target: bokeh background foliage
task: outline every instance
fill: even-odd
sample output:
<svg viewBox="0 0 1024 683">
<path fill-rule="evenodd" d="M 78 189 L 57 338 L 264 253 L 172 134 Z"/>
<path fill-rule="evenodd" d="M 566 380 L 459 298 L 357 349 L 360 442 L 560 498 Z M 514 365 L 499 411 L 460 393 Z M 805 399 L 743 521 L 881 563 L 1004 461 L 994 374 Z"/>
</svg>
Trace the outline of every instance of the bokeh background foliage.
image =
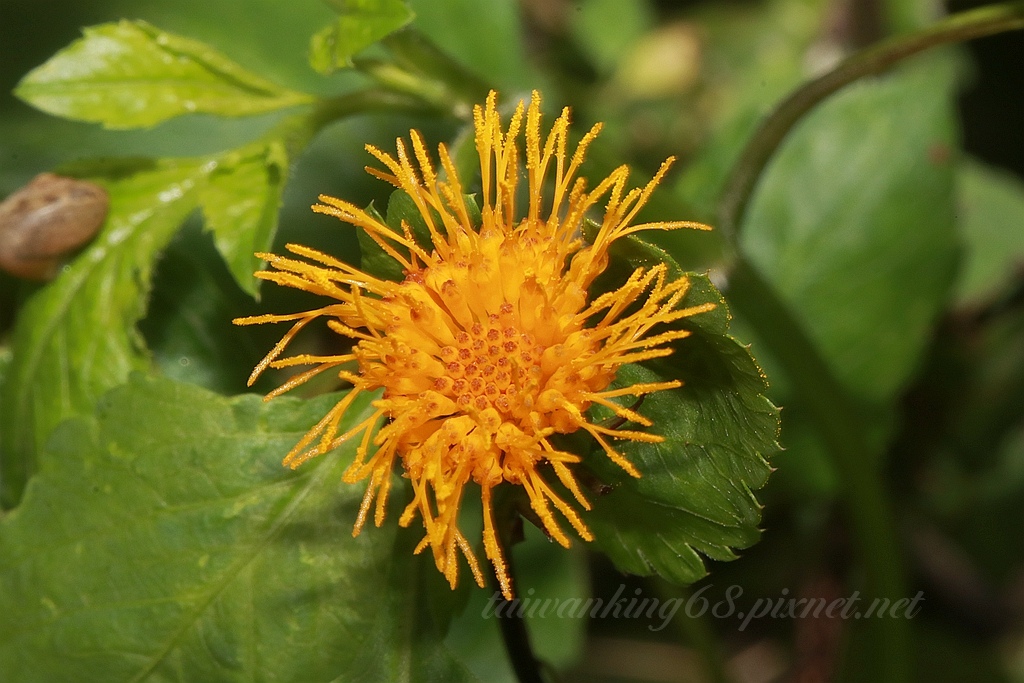
<svg viewBox="0 0 1024 683">
<path fill-rule="evenodd" d="M 0 196 L 52 167 L 102 184 L 111 195 L 111 217 L 99 235 L 49 285 L 31 285 L 0 274 L 0 574 L 0 674 L 17 681 L 308 680 L 514 680 L 494 619 L 480 619 L 490 594 L 466 584 L 450 592 L 428 557 L 410 555 L 417 534 L 389 523 L 351 539 L 350 528 L 362 490 L 339 483 L 348 447 L 291 472 L 278 459 L 337 396 L 328 382 L 265 405 L 244 391 L 247 373 L 275 339 L 275 331 L 230 326 L 232 316 L 312 307 L 303 295 L 256 286 L 254 252 L 295 240 L 368 265 L 376 255 L 348 229 L 305 208 L 321 191 L 378 207 L 393 221 L 403 216 L 402 198 L 362 173 L 366 141 L 387 149 L 412 126 L 453 145 L 460 168 L 472 168 L 465 107 L 496 86 L 510 99 L 540 87 L 550 109 L 570 103 L 581 130 L 597 119 L 608 123 L 584 170 L 594 179 L 626 160 L 641 180 L 671 153 L 681 160 L 644 217 L 715 220 L 715 205 L 741 148 L 770 104 L 856 46 L 928 23 L 941 9 L 927 2 L 841 3 L 801 0 L 673 5 L 642 0 L 526 1 L 147 2 L 39 3 L 7 0 L 0 9 L 1 83 L 13 96 L 0 101 Z M 906 591 L 927 590 L 927 608 L 911 625 L 907 669 L 923 680 L 1024 680 L 1019 589 L 1024 573 L 1020 503 L 1024 502 L 1024 366 L 1019 266 L 1024 249 L 1024 192 L 1020 178 L 962 153 L 956 102 L 974 68 L 963 51 L 917 57 L 893 72 L 852 85 L 805 116 L 785 141 L 757 188 L 735 248 L 716 233 L 656 235 L 659 248 L 624 244 L 616 268 L 667 258 L 727 286 L 736 248 L 793 315 L 847 396 L 866 444 L 861 467 L 877 475 L 898 522 L 892 563 L 908 566 Z M 742 607 L 784 591 L 844 595 L 864 586 L 864 550 L 850 536 L 850 489 L 808 406 L 756 316 L 730 309 L 707 277 L 694 274 L 688 302 L 716 301 L 668 361 L 623 369 L 623 377 L 679 376 L 685 387 L 648 398 L 642 407 L 669 441 L 626 448 L 646 477 L 632 481 L 598 458 L 587 465 L 611 487 L 588 518 L 602 554 L 562 550 L 529 527 L 514 551 L 521 589 L 537 597 L 610 596 L 620 584 L 666 598 L 703 576 L 710 601 L 732 584 L 744 587 Z M 776 680 L 781 676 L 878 680 L 873 626 L 765 620 L 740 633 L 733 621 L 681 613 L 662 632 L 622 620 L 528 619 L 537 655 L 565 680 Z M 786 406 L 780 456 L 766 373 L 773 402 Z M 754 669 L 740 667 L 740 653 L 757 651 Z"/>
</svg>

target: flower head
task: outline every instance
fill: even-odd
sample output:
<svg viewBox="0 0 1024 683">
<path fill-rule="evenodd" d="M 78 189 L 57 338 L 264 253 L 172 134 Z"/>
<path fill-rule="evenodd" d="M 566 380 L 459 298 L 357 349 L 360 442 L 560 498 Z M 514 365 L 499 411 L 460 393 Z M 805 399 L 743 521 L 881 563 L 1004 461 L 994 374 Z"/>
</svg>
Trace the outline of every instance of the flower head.
<svg viewBox="0 0 1024 683">
<path fill-rule="evenodd" d="M 651 335 L 652 328 L 713 308 L 712 304 L 679 309 L 688 279 L 669 280 L 665 264 L 636 269 L 620 288 L 589 299 L 588 288 L 607 266 L 611 243 L 645 229 L 708 228 L 693 222 L 632 223 L 671 163 L 670 158 L 646 186 L 626 191 L 628 169 L 622 165 L 590 191 L 576 173 L 601 125 L 596 125 L 582 138 L 571 157 L 566 152 L 570 112 L 564 110 L 545 137 L 541 133 L 540 96 L 535 92 L 527 109 L 520 103 L 504 131 L 492 94 L 473 113 L 482 185 L 479 224 L 475 224 L 446 146 L 439 145 L 440 174 L 417 131 L 411 131 L 411 150 L 399 139 L 396 157 L 368 145 L 367 149 L 385 168 L 366 170 L 409 194 L 428 227 L 433 248 L 423 248 L 406 224 L 398 234 L 365 210 L 345 201 L 323 195 L 312 209 L 360 227 L 405 270 L 402 282 L 380 279 L 332 257 L 295 244 L 286 249 L 304 260 L 260 253 L 274 269 L 257 273 L 260 278 L 325 296 L 333 301 L 318 309 L 290 315 L 265 315 L 235 320 L 240 324 L 290 321 L 294 325 L 255 369 L 249 384 L 267 367 L 313 365 L 268 395 L 271 399 L 323 371 L 333 369 L 354 388 L 286 455 L 285 464 L 294 467 L 351 439 L 359 439 L 355 459 L 344 474 L 344 482 L 369 481 L 352 534 L 359 534 L 372 508 L 376 525 L 383 522 L 396 461 L 412 486 L 413 498 L 398 520 L 405 527 L 419 516 L 426 532 L 416 551 L 431 548 L 436 565 L 454 587 L 462 554 L 480 586 L 484 582 L 473 548 L 457 526 L 460 504 L 470 482 L 478 484 L 483 506 L 483 546 L 507 598 L 513 591 L 496 533 L 492 502 L 494 488 L 505 484 L 522 486 L 547 534 L 566 547 L 570 543 L 555 511 L 586 541 L 593 537 L 574 506 L 553 485 L 556 479 L 582 509 L 590 509 L 572 468 L 581 456 L 559 449 L 550 437 L 585 430 L 617 465 L 636 478 L 641 474 L 612 444 L 619 439 L 659 443 L 663 437 L 637 429 L 621 429 L 625 421 L 649 428 L 651 421 L 615 400 L 679 386 L 674 380 L 609 389 L 619 366 L 670 354 L 669 343 L 688 334 L 671 326 Z M 323 316 L 331 330 L 356 342 L 347 354 L 278 358 L 289 342 L 308 323 Z M 339 435 L 339 421 L 359 393 L 383 389 L 371 416 Z M 516 192 L 521 173 L 518 144 L 523 133 L 529 203 L 521 217 L 516 210 Z M 591 245 L 582 239 L 583 218 L 602 201 L 605 213 Z M 616 427 L 589 420 L 588 408 L 601 405 L 622 419 Z M 550 180 L 552 196 L 546 203 L 542 191 Z"/>
</svg>

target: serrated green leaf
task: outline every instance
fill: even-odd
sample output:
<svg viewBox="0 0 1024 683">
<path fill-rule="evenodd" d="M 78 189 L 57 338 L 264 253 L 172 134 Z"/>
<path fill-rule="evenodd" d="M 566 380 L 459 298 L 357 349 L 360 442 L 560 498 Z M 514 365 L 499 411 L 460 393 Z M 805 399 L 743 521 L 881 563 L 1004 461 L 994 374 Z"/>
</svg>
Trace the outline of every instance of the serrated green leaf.
<svg viewBox="0 0 1024 683">
<path fill-rule="evenodd" d="M 779 412 L 765 396 L 767 382 L 748 349 L 727 334 L 728 310 L 723 315 L 686 319 L 693 335 L 675 343 L 672 357 L 621 367 L 615 383 L 623 385 L 679 379 L 684 386 L 646 396 L 639 410 L 655 423 L 651 430 L 666 437 L 660 444 L 620 441 L 616 447 L 643 474 L 638 480 L 627 476 L 598 451 L 584 462 L 613 490 L 594 499 L 593 510 L 585 517 L 593 530 L 597 544 L 622 571 L 642 575 L 658 574 L 676 583 L 690 584 L 707 574 L 701 555 L 717 560 L 734 559 L 733 549 L 749 547 L 759 539 L 760 507 L 752 492 L 764 485 L 771 469 L 764 458 L 778 450 Z M 680 306 L 693 306 L 711 300 L 724 309 L 721 296 L 705 277 L 689 274 L 693 285 Z"/>
<path fill-rule="evenodd" d="M 241 116 L 263 113 L 314 101 L 312 96 L 289 90 L 249 72 L 205 44 L 162 31 L 144 22 L 122 20 L 83 29 L 84 37 L 74 42 L 25 76 L 14 91 L 19 98 L 48 113 L 71 119 L 101 123 L 105 128 L 118 129 L 148 127 L 170 118 L 191 113 L 204 113 L 225 116 Z"/>
<path fill-rule="evenodd" d="M 199 199 L 208 227 L 213 233 L 215 244 L 240 287 L 254 297 L 258 297 L 258 280 L 252 275 L 260 266 L 260 260 L 253 254 L 269 251 L 276 229 L 284 184 L 288 176 L 288 158 L 284 144 L 278 140 L 258 142 L 224 156 L 216 162 L 216 167 L 209 173 L 209 182 L 200 189 Z"/>
<path fill-rule="evenodd" d="M 19 313 L 13 339 L 14 358 L 0 400 L 0 446 L 3 450 L 3 504 L 12 505 L 35 468 L 35 459 L 49 431 L 66 417 L 90 412 L 97 397 L 126 379 L 131 370 L 148 367 L 148 358 L 134 326 L 144 312 L 154 259 L 197 205 L 196 188 L 204 176 L 204 160 L 141 161 L 98 169 L 91 179 L 105 186 L 110 196 L 110 210 L 106 223 L 90 246 L 54 281 L 35 294 Z"/>
<path fill-rule="evenodd" d="M 327 0 L 327 4 L 340 14 L 337 20 L 319 31 L 311 38 L 309 61 L 313 69 L 326 76 L 341 68 L 351 66 L 351 56 L 411 22 L 414 16 L 404 0 Z"/>
<path fill-rule="evenodd" d="M 1009 173 L 1001 172 L 968 159 L 958 168 L 959 224 L 968 250 L 958 282 L 956 297 L 960 303 L 978 302 L 996 294 L 1000 286 L 1006 284 L 1013 275 L 1014 267 L 1024 260 L 1024 183 Z"/>
<path fill-rule="evenodd" d="M 336 394 L 308 402 L 281 398 L 268 405 L 252 394 L 228 400 L 193 386 L 139 375 L 105 396 L 94 415 L 65 423 L 54 435 L 39 475 L 32 480 L 23 504 L 0 522 L 0 667 L 14 681 L 191 681 L 470 680 L 463 668 L 439 647 L 438 634 L 425 628 L 407 587 L 419 583 L 419 560 L 409 552 L 395 553 L 395 524 L 350 536 L 363 488 L 338 483 L 353 451 L 347 446 L 293 471 L 279 465 L 281 456 L 339 398 Z M 349 411 L 348 424 L 368 410 L 369 396 Z"/>
<path fill-rule="evenodd" d="M 655 430 L 666 437 L 664 444 L 622 444 L 620 450 L 643 473 L 640 479 L 625 479 L 619 474 L 613 492 L 598 498 L 589 517 L 598 545 L 622 571 L 643 575 L 655 573 L 677 583 L 690 584 L 707 574 L 699 553 L 715 560 L 734 559 L 733 548 L 745 548 L 759 540 L 760 507 L 751 491 L 764 485 L 771 470 L 762 456 L 776 450 L 778 412 L 763 395 L 765 384 L 747 350 L 730 338 L 694 335 L 678 348 L 674 365 L 652 363 L 656 371 L 635 365 L 620 370 L 620 380 L 631 383 L 658 381 L 665 377 L 686 377 L 684 388 L 656 393 L 644 401 L 643 413 L 655 421 Z M 614 472 L 605 467 L 607 476 Z"/>
<path fill-rule="evenodd" d="M 802 321 L 841 381 L 863 399 L 880 402 L 890 399 L 910 377 L 929 338 L 931 325 L 949 296 L 957 257 L 953 155 L 956 125 L 951 104 L 953 72 L 947 59 L 918 63 L 891 76 L 850 86 L 807 116 L 780 149 L 755 194 L 742 235 L 743 250 Z"/>
</svg>

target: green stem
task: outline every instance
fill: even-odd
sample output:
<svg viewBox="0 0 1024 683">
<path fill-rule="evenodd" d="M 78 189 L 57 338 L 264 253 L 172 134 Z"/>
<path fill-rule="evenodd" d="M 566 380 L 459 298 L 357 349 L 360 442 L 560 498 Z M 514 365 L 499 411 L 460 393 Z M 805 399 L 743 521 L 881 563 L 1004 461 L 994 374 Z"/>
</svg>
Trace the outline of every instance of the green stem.
<svg viewBox="0 0 1024 683">
<path fill-rule="evenodd" d="M 761 124 L 740 156 L 726 185 L 720 206 L 719 227 L 735 246 L 749 201 L 768 162 L 790 130 L 806 113 L 823 100 L 846 85 L 864 76 L 883 72 L 906 58 L 929 48 L 1016 29 L 1024 28 L 1024 1 L 992 5 L 954 15 L 920 31 L 886 40 L 852 55 L 832 70 L 802 86 L 781 102 Z"/>
<path fill-rule="evenodd" d="M 384 87 L 399 93 L 405 93 L 433 106 L 441 111 L 446 111 L 453 116 L 465 118 L 467 111 L 452 95 L 444 83 L 424 77 L 407 69 L 391 60 L 372 58 L 360 58 L 354 60 L 355 68 L 369 76 Z"/>
</svg>

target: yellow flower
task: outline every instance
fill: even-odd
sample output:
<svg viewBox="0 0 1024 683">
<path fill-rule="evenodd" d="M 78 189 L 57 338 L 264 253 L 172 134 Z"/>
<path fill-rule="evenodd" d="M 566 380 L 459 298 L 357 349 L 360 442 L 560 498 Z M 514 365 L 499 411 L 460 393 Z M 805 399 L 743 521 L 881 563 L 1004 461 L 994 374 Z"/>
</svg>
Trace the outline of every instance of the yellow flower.
<svg viewBox="0 0 1024 683">
<path fill-rule="evenodd" d="M 483 545 L 506 597 L 512 598 L 512 586 L 496 535 L 492 503 L 494 488 L 505 483 L 522 486 L 547 534 L 566 547 L 570 542 L 552 510 L 556 509 L 585 541 L 594 538 L 577 512 L 551 485 L 556 478 L 584 510 L 590 507 L 571 468 L 581 457 L 557 448 L 549 437 L 585 429 L 617 465 L 636 478 L 641 473 L 612 446 L 615 439 L 660 443 L 662 436 L 620 427 L 623 420 L 649 428 L 651 421 L 615 400 L 679 386 L 675 380 L 608 389 L 620 366 L 670 354 L 669 343 L 689 333 L 669 327 L 650 335 L 651 329 L 712 308 L 714 304 L 678 309 L 689 284 L 685 277 L 669 282 L 665 265 L 637 269 L 619 289 L 588 299 L 588 288 L 608 264 L 608 247 L 618 238 L 646 229 L 709 228 L 693 222 L 631 223 L 673 161 L 668 159 L 648 185 L 625 192 L 628 169 L 622 165 L 591 191 L 576 173 L 601 124 L 592 127 L 569 158 L 566 153 L 570 111 L 565 109 L 542 140 L 539 95 L 535 92 L 524 117 L 528 209 L 517 217 L 516 191 L 520 176 L 518 141 L 524 121 L 522 102 L 503 132 L 493 93 L 473 113 L 482 187 L 481 225 L 473 225 L 454 166 L 444 145 L 439 145 L 440 177 L 418 132 L 411 131 L 412 153 L 399 139 L 396 158 L 369 145 L 367 149 L 388 170 L 366 169 L 410 195 L 429 229 L 434 249 L 423 249 L 405 224 L 400 235 L 354 204 L 324 195 L 312 209 L 360 227 L 405 270 L 402 282 L 380 279 L 332 257 L 295 244 L 286 247 L 305 261 L 260 253 L 274 269 L 255 274 L 263 279 L 325 296 L 335 301 L 314 311 L 285 315 L 263 315 L 235 320 L 239 324 L 291 321 L 295 324 L 254 370 L 250 384 L 268 367 L 314 365 L 268 395 L 268 400 L 331 368 L 354 387 L 288 454 L 284 464 L 293 467 L 359 436 L 356 458 L 344 474 L 344 482 L 369 481 L 352 535 L 360 533 L 372 506 L 377 527 L 382 524 L 396 460 L 412 485 L 413 498 L 398 521 L 406 527 L 419 515 L 426 533 L 415 552 L 430 547 L 438 568 L 455 587 L 461 551 L 479 585 L 485 585 L 473 549 L 457 525 L 460 503 L 470 481 L 479 486 L 483 507 Z M 302 327 L 322 316 L 337 334 L 356 341 L 348 354 L 277 358 Z M 383 388 L 371 416 L 339 436 L 339 422 L 357 395 Z M 581 237 L 584 216 L 601 200 L 606 206 L 593 245 Z M 596 403 L 622 419 L 616 427 L 588 420 L 587 410 Z M 545 204 L 542 191 L 550 178 L 552 197 Z"/>
</svg>

